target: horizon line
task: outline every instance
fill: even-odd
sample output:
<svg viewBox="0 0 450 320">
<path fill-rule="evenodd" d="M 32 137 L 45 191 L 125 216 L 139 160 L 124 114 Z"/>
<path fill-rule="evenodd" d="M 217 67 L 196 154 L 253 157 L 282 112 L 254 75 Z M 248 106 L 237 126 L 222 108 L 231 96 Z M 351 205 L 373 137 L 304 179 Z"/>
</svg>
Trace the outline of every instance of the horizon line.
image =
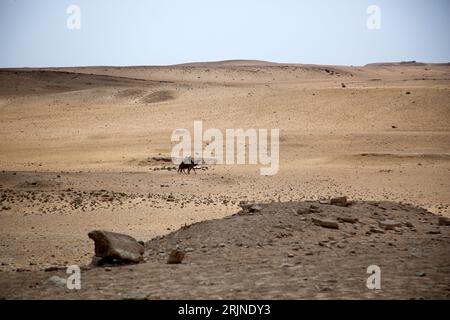
<svg viewBox="0 0 450 320">
<path fill-rule="evenodd" d="M 200 64 L 214 64 L 227 63 L 240 62 L 244 63 L 249 62 L 256 66 L 258 63 L 265 64 L 270 64 L 284 66 L 296 66 L 300 65 L 305 66 L 323 66 L 346 67 L 363 67 L 373 65 L 383 65 L 381 64 L 399 65 L 450 65 L 450 62 L 427 62 L 412 60 L 390 61 L 371 62 L 363 65 L 349 65 L 333 64 L 311 63 L 289 62 L 275 62 L 266 60 L 250 59 L 227 59 L 225 60 L 216 60 L 194 61 L 169 64 L 165 64 L 123 65 L 84 65 L 62 66 L 15 66 L 11 67 L 7 66 L 0 66 L 0 69 L 52 69 L 75 68 L 130 68 L 135 67 L 139 68 L 150 67 L 169 67 L 186 66 L 195 67 Z M 242 66 L 250 66 L 250 64 L 248 65 L 243 64 Z"/>
</svg>

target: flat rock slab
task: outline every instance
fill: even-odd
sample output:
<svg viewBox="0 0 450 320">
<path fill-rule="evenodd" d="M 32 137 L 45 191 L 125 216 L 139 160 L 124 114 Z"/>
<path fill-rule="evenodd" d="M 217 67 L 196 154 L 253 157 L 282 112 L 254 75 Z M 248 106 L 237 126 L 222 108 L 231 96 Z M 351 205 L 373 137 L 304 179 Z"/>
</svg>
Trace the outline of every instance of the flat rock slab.
<svg viewBox="0 0 450 320">
<path fill-rule="evenodd" d="M 358 222 L 358 218 L 357 218 L 350 216 L 344 216 L 342 215 L 338 217 L 338 220 L 342 222 L 349 223 L 353 224 Z"/>
<path fill-rule="evenodd" d="M 121 262 L 139 263 L 143 261 L 144 246 L 139 243 L 136 239 L 128 235 L 106 231 L 94 230 L 87 235 L 95 242 L 95 256 L 101 258 L 106 259 L 117 260 Z"/>
<path fill-rule="evenodd" d="M 334 229 L 339 229 L 339 225 L 337 221 L 335 221 L 327 219 L 312 218 L 313 223 L 322 227 Z"/>
<path fill-rule="evenodd" d="M 387 230 L 392 230 L 398 227 L 401 227 L 402 223 L 397 221 L 391 220 L 383 220 L 385 221 L 380 221 L 378 222 L 380 227 Z"/>
</svg>

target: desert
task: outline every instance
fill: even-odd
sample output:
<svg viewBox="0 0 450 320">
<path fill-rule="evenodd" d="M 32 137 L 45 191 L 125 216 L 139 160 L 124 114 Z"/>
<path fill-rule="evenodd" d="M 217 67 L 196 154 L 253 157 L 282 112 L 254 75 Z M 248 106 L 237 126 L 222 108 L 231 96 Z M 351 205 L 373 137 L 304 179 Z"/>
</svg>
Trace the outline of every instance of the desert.
<svg viewBox="0 0 450 320">
<path fill-rule="evenodd" d="M 228 60 L 164 66 L 33 68 L 2 68 L 0 75 L 0 297 L 6 299 L 36 298 L 165 299 L 228 299 L 389 298 L 410 299 L 450 297 L 450 227 L 447 223 L 450 213 L 450 65 L 414 62 L 369 64 L 364 66 L 289 64 L 252 60 Z M 202 164 L 194 174 L 180 174 L 170 159 L 172 147 L 171 134 L 178 129 L 193 129 L 195 121 L 202 121 L 204 129 L 279 129 L 279 169 L 274 176 L 261 175 L 259 164 Z M 144 244 L 143 262 L 137 264 L 93 266 L 94 243 L 87 235 L 95 229 L 129 235 Z M 47 280 L 53 276 L 65 277 L 66 267 L 78 264 L 82 270 L 82 290 L 69 290 Z M 378 264 L 383 272 L 382 289 L 373 291 L 366 288 L 367 267 Z M 176 249 L 186 253 L 181 264 L 166 264 L 169 253 Z M 349 204 L 337 205 L 329 200 L 345 196 Z"/>
</svg>

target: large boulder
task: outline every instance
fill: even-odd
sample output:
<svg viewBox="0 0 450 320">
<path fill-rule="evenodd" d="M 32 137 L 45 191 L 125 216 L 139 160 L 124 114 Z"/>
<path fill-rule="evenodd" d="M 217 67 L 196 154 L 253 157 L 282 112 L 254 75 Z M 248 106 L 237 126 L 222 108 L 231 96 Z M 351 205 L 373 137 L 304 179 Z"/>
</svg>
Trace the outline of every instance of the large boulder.
<svg viewBox="0 0 450 320">
<path fill-rule="evenodd" d="M 134 238 L 128 235 L 106 231 L 96 230 L 91 232 L 87 235 L 95 242 L 95 256 L 93 261 L 97 261 L 96 264 L 101 264 L 105 262 L 134 263 L 138 263 L 143 261 L 144 246 L 141 244 Z"/>
</svg>

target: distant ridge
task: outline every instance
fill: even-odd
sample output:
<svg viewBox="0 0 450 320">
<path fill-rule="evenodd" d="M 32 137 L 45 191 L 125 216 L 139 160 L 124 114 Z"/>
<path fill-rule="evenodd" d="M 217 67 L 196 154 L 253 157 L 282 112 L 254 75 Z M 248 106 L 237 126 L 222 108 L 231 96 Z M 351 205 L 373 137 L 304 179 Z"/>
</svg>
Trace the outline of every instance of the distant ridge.
<svg viewBox="0 0 450 320">
<path fill-rule="evenodd" d="M 172 65 L 175 66 L 188 66 L 197 67 L 201 66 L 210 67 L 218 67 L 222 66 L 226 67 L 233 66 L 273 66 L 280 65 L 280 63 L 276 63 L 267 61 L 257 60 L 251 60 L 237 59 L 235 60 L 210 61 L 208 62 L 194 62 Z"/>
<path fill-rule="evenodd" d="M 365 66 L 369 67 L 372 66 L 387 66 L 385 67 L 394 66 L 425 66 L 430 64 L 426 63 L 425 63 L 413 61 L 402 61 L 400 62 L 386 62 L 376 63 L 366 64 Z"/>
</svg>

